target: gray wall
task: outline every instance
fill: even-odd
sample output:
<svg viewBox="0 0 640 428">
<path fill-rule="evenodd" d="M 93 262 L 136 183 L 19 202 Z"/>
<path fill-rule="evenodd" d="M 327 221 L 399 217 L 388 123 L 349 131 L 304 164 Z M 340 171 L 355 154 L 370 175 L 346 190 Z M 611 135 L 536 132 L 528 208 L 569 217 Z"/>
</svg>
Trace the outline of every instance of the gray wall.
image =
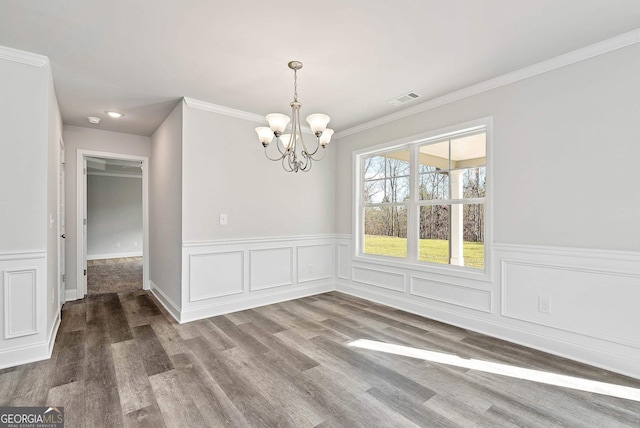
<svg viewBox="0 0 640 428">
<path fill-rule="evenodd" d="M 493 154 L 494 210 L 494 241 L 499 243 L 544 245 L 617 250 L 639 250 L 640 230 L 637 226 L 640 210 L 635 173 L 640 155 L 640 134 L 637 115 L 640 110 L 640 46 L 634 45 L 559 69 L 337 140 L 336 230 L 341 234 L 350 234 L 352 230 L 352 152 L 357 149 L 492 115 L 494 122 Z"/>
<path fill-rule="evenodd" d="M 0 164 L 0 199 L 3 203 L 0 212 L 0 253 L 42 250 L 47 250 L 48 208 L 47 204 L 48 126 L 48 82 L 47 75 L 48 67 L 37 67 L 7 60 L 0 60 L 0 145 L 1 149 Z"/>
<path fill-rule="evenodd" d="M 76 162 L 78 149 L 89 150 L 137 156 L 150 156 L 151 139 L 147 137 L 88 128 L 64 125 L 63 130 L 63 137 L 66 148 L 65 152 L 66 172 L 65 176 L 66 228 L 67 237 L 66 242 L 66 271 L 67 277 L 66 286 L 68 290 L 76 288 L 77 277 L 76 272 L 76 257 L 77 238 L 76 233 L 77 169 Z"/>
<path fill-rule="evenodd" d="M 314 164 L 311 172 L 289 173 L 284 171 L 279 162 L 270 162 L 264 155 L 264 151 L 253 129 L 261 124 L 185 106 L 184 123 L 183 174 L 183 242 L 196 242 L 223 239 L 331 234 L 335 231 L 334 217 L 335 145 L 330 143 L 326 160 Z M 222 212 L 228 215 L 228 226 L 219 225 L 219 216 Z M 308 140 L 314 136 L 307 135 Z"/>
<path fill-rule="evenodd" d="M 149 179 L 149 200 L 150 278 L 154 286 L 159 288 L 176 305 L 181 306 L 181 295 L 180 290 L 182 267 L 181 247 L 182 237 L 181 229 L 182 222 L 182 101 L 177 106 L 152 136 L 152 151 L 150 160 Z"/>
<path fill-rule="evenodd" d="M 87 259 L 95 259 L 138 254 L 142 256 L 143 236 L 142 209 L 142 177 L 125 177 L 96 175 L 88 174 L 87 187 Z"/>
<path fill-rule="evenodd" d="M 60 259 L 60 231 L 59 227 L 60 207 L 60 184 L 61 164 L 65 159 L 61 159 L 60 144 L 62 137 L 62 120 L 58 105 L 50 67 L 47 65 L 47 97 L 48 109 L 47 126 L 48 130 L 47 141 L 48 148 L 47 155 L 47 209 L 50 219 L 55 219 L 54 223 L 49 226 L 47 233 L 47 276 L 48 292 L 54 294 L 53 300 L 49 297 L 47 301 L 49 317 L 47 331 L 51 331 L 59 314 L 60 301 L 64 301 L 64 291 L 58 288 L 63 286 L 61 276 Z"/>
</svg>

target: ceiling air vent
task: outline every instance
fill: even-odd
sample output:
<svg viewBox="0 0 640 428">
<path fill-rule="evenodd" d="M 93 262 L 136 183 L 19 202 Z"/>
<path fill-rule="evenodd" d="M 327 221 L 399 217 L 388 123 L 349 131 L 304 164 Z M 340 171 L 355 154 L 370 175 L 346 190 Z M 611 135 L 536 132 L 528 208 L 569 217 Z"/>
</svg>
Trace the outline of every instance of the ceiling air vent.
<svg viewBox="0 0 640 428">
<path fill-rule="evenodd" d="M 420 97 L 420 95 L 414 92 L 409 92 L 407 93 L 399 96 L 395 98 L 388 101 L 386 102 L 389 104 L 395 106 L 401 105 L 408 102 L 416 99 Z"/>
</svg>

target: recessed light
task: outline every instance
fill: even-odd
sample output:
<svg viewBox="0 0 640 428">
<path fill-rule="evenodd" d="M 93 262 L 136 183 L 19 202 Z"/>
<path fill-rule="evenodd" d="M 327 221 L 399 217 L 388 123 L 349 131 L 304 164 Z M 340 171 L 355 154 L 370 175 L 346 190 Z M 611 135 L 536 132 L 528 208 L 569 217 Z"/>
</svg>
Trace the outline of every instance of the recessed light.
<svg viewBox="0 0 640 428">
<path fill-rule="evenodd" d="M 110 117 L 115 118 L 120 118 L 124 116 L 124 114 L 118 112 L 112 111 L 106 111 L 106 112 Z"/>
<path fill-rule="evenodd" d="M 97 117 L 90 116 L 86 119 L 92 124 L 99 124 L 101 119 Z"/>
</svg>

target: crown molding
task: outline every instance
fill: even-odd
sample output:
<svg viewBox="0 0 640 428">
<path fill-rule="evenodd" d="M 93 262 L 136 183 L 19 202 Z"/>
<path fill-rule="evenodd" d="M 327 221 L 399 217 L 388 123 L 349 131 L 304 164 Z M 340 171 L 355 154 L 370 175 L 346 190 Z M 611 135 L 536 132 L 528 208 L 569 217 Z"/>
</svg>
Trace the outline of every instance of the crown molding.
<svg viewBox="0 0 640 428">
<path fill-rule="evenodd" d="M 42 67 L 49 63 L 48 57 L 41 55 L 19 50 L 7 47 L 0 46 L 0 59 L 8 60 L 33 66 Z"/>
<path fill-rule="evenodd" d="M 264 117 L 256 114 L 223 106 L 187 97 L 184 97 L 185 104 L 189 107 L 211 112 L 228 116 L 245 120 L 261 123 L 267 123 Z"/>
<path fill-rule="evenodd" d="M 267 124 L 265 117 L 260 115 L 211 103 L 187 97 L 182 98 L 188 107 L 189 107 L 211 112 L 258 123 L 263 124 Z M 312 134 L 311 129 L 307 126 L 301 125 L 302 132 L 306 134 Z"/>
<path fill-rule="evenodd" d="M 554 70 L 619 49 L 635 44 L 640 43 L 640 29 L 631 31 L 541 62 L 467 87 L 396 112 L 346 129 L 335 133 L 333 138 L 337 139 L 351 135 L 425 111 L 432 109 L 482 93 Z"/>
</svg>

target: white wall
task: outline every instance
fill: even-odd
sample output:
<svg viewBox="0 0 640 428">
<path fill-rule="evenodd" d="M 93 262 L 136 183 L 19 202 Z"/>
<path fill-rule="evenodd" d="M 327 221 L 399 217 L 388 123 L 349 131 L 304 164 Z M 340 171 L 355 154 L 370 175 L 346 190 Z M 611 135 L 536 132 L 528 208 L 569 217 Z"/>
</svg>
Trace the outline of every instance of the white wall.
<svg viewBox="0 0 640 428">
<path fill-rule="evenodd" d="M 341 235 L 338 254 L 338 289 L 448 322 L 640 377 L 640 343 L 634 328 L 639 322 L 636 305 L 640 298 L 640 229 L 637 224 L 640 213 L 636 173 L 640 150 L 637 114 L 640 109 L 640 45 L 633 45 L 339 139 L 335 145 L 338 149 L 336 188 L 336 230 Z M 352 255 L 352 151 L 488 116 L 493 116 L 493 225 L 494 261 L 488 281 L 428 273 L 418 269 L 373 262 Z M 551 314 L 538 312 L 538 297 L 551 298 Z"/>
<path fill-rule="evenodd" d="M 50 354 L 59 321 L 57 294 L 57 253 L 57 224 L 49 219 L 57 219 L 57 149 L 60 136 L 61 123 L 49 63 L 46 57 L 6 48 L 0 46 L 0 101 L 0 194 L 2 206 L 0 213 L 0 322 L 0 368 L 48 358 Z"/>
<path fill-rule="evenodd" d="M 142 177 L 125 177 L 110 175 L 94 175 L 89 173 L 87 180 L 87 259 L 98 259 L 142 255 L 143 234 L 142 211 Z"/>
<path fill-rule="evenodd" d="M 153 290 L 167 308 L 174 314 L 180 310 L 181 298 L 181 288 L 182 198 L 182 103 L 179 103 L 152 136 L 149 178 L 149 201 L 150 277 Z"/>
<path fill-rule="evenodd" d="M 150 157 L 151 138 L 147 137 L 88 128 L 64 125 L 63 130 L 63 138 L 66 146 L 65 155 L 66 170 L 65 179 L 66 225 L 66 271 L 67 277 L 66 286 L 67 290 L 77 289 L 77 270 L 76 266 L 77 260 L 76 250 L 77 244 L 76 228 L 77 194 L 77 167 L 76 162 L 78 149 L 129 155 Z"/>
</svg>

